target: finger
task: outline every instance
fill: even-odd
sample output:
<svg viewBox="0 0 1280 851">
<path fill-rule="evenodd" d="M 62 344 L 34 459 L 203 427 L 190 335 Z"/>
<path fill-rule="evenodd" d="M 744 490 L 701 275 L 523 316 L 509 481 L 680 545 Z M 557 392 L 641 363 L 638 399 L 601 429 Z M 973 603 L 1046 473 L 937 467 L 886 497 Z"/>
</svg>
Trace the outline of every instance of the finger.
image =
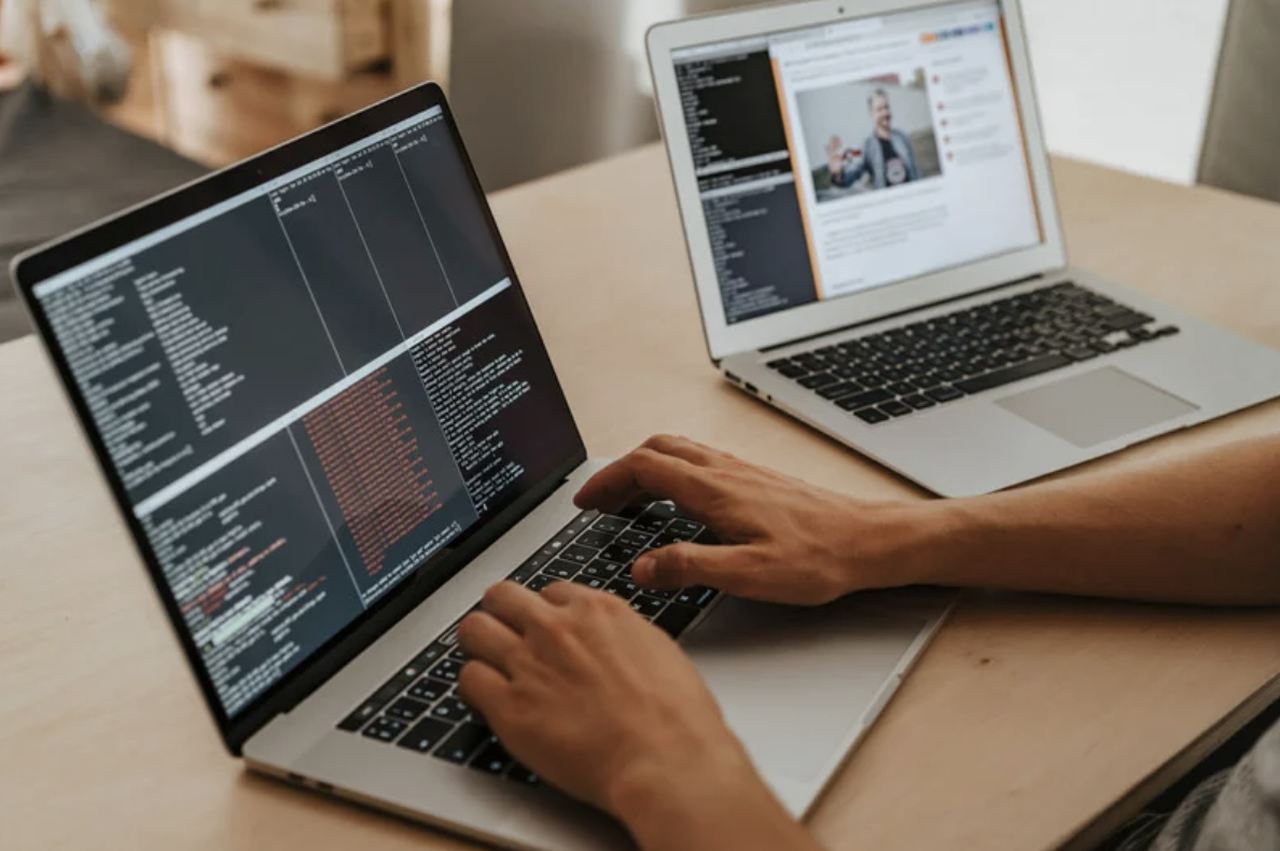
<svg viewBox="0 0 1280 851">
<path fill-rule="evenodd" d="M 524 634 L 528 628 L 548 617 L 550 604 L 536 593 L 512 581 L 502 581 L 491 587 L 485 594 L 481 602 L 482 609 L 517 633 Z"/>
<path fill-rule="evenodd" d="M 551 583 L 542 589 L 541 594 L 544 600 L 558 606 L 566 605 L 586 595 L 601 593 L 577 583 L 566 581 L 560 581 Z"/>
<path fill-rule="evenodd" d="M 616 511 L 643 496 L 670 499 L 692 512 L 704 511 L 718 491 L 712 472 L 681 459 L 642 446 L 598 472 L 587 481 L 574 498 L 579 508 L 596 508 L 607 511 Z"/>
<path fill-rule="evenodd" d="M 464 664 L 459 675 L 457 691 L 462 700 L 476 710 L 480 715 L 490 718 L 500 715 L 510 689 L 510 683 L 500 672 L 485 662 L 473 659 Z"/>
<path fill-rule="evenodd" d="M 463 651 L 472 657 L 486 662 L 504 675 L 510 675 L 510 660 L 520 647 L 522 642 L 520 635 L 509 626 L 487 612 L 480 611 L 469 614 L 461 623 L 459 629 L 459 640 Z"/>
<path fill-rule="evenodd" d="M 650 551 L 639 557 L 632 566 L 632 576 L 639 585 L 661 589 L 673 589 L 696 585 L 705 585 L 743 596 L 751 596 L 757 587 L 759 574 L 758 563 L 749 546 L 704 545 L 682 542 Z"/>
</svg>

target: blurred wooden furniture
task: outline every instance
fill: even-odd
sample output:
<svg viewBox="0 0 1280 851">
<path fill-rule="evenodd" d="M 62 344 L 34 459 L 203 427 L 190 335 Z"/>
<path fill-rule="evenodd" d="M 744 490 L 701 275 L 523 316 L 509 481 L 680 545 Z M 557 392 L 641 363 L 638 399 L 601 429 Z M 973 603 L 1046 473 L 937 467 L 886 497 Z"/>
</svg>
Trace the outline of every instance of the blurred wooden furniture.
<svg viewBox="0 0 1280 851">
<path fill-rule="evenodd" d="M 124 102 L 105 111 L 109 120 L 168 145 L 208 165 L 219 167 L 316 127 L 425 79 L 448 80 L 451 0 L 106 0 L 113 22 L 134 46 L 134 75 Z"/>
<path fill-rule="evenodd" d="M 5 848 L 378 849 L 386 851 L 475 847 L 463 840 L 250 774 L 224 753 L 156 598 L 34 338 L 0 346 L 0 717 L 0 812 Z M 1064 840 L 1112 805 L 1171 760 L 1192 757 L 1204 731 L 1227 736 L 1280 688 L 1280 611 L 1159 606 L 1007 594 L 967 595 L 808 820 L 827 848 L 1045 850 Z M 913 486 L 725 384 L 707 361 L 664 152 L 651 147 L 495 195 L 494 210 L 591 454 L 617 456 L 656 430 L 684 433 L 828 487 L 868 497 L 922 499 Z M 1273 284 L 1280 257 L 1280 206 L 1201 187 L 1181 188 L 1059 159 L 1054 170 L 1073 260 L 1272 346 L 1280 346 L 1280 291 Z M 1280 428 L 1280 401 L 1144 444 L 1090 466 L 1113 467 Z"/>
</svg>

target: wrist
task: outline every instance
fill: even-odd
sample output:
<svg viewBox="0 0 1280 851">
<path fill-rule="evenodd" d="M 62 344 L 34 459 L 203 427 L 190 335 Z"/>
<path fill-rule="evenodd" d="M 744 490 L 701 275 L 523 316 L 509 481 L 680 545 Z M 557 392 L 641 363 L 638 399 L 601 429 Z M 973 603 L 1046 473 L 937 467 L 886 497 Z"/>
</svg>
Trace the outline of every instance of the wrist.
<svg viewBox="0 0 1280 851">
<path fill-rule="evenodd" d="M 856 554 L 849 565 L 850 592 L 867 588 L 950 584 L 951 568 L 971 521 L 964 507 L 968 500 L 931 500 L 884 506 L 882 516 L 875 519 L 876 541 L 870 544 L 864 531 L 861 540 L 853 542 L 848 551 Z"/>
<path fill-rule="evenodd" d="M 734 739 L 718 746 L 683 750 L 678 757 L 663 759 L 653 755 L 636 760 L 616 773 L 606 793 L 606 807 L 626 828 L 642 849 L 668 848 L 668 838 L 684 841 L 701 832 L 700 825 L 721 827 L 732 820 L 742 807 L 761 800 L 774 800 L 739 743 Z"/>
</svg>

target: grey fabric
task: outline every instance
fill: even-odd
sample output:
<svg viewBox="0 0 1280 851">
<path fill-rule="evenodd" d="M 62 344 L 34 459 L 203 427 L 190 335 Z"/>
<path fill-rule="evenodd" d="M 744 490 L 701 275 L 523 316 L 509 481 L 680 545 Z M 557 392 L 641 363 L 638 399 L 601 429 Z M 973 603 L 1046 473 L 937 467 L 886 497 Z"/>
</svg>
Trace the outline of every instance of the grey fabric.
<svg viewBox="0 0 1280 851">
<path fill-rule="evenodd" d="M 0 342 L 30 331 L 24 312 L 14 297 L 8 277 L 8 262 L 21 251 L 205 173 L 202 167 L 158 145 L 108 124 L 83 106 L 55 99 L 33 85 L 27 84 L 0 96 L 0 265 L 5 270 L 0 279 Z"/>
<path fill-rule="evenodd" d="M 1280 67 L 1280 0 L 1232 0 L 1225 29 L 1210 113 L 1206 125 L 1199 171 L 1200 182 L 1260 197 L 1280 201 Z"/>
<path fill-rule="evenodd" d="M 1150 817 L 1120 846 L 1119 851 L 1280 851 L 1280 724 L 1276 724 L 1263 735 L 1248 754 L 1234 768 L 1216 773 L 1200 783 L 1167 818 Z"/>
</svg>

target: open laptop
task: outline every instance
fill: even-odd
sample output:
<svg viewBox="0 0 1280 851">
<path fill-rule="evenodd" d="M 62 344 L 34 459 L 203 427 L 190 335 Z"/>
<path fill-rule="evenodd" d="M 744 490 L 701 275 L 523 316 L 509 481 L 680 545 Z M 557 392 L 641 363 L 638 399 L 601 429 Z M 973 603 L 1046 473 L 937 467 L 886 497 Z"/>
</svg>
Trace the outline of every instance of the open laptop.
<svg viewBox="0 0 1280 851">
<path fill-rule="evenodd" d="M 600 848 L 624 844 L 614 823 L 557 793 L 516 762 L 453 691 L 462 663 L 453 627 L 491 584 L 509 578 L 534 589 L 569 580 L 618 595 L 685 645 L 769 783 L 793 813 L 804 813 L 939 625 L 947 601 L 899 595 L 863 595 L 817 611 L 752 605 L 700 587 L 653 594 L 630 583 L 628 566 L 641 551 L 679 540 L 711 540 L 702 525 L 661 501 L 613 515 L 577 511 L 570 498 L 601 462 L 590 461 L 440 89 L 429 83 L 22 256 L 12 270 L 228 749 L 253 767 L 313 789 L 521 848 Z"/>
<path fill-rule="evenodd" d="M 657 25 L 647 36 L 652 73 L 711 359 L 733 384 L 941 495 L 960 496 L 1000 489 L 1280 395 L 1280 355 L 1084 271 L 1068 268 L 1035 98 L 1020 9 L 1015 0 L 819 0 L 778 5 Z"/>
</svg>

